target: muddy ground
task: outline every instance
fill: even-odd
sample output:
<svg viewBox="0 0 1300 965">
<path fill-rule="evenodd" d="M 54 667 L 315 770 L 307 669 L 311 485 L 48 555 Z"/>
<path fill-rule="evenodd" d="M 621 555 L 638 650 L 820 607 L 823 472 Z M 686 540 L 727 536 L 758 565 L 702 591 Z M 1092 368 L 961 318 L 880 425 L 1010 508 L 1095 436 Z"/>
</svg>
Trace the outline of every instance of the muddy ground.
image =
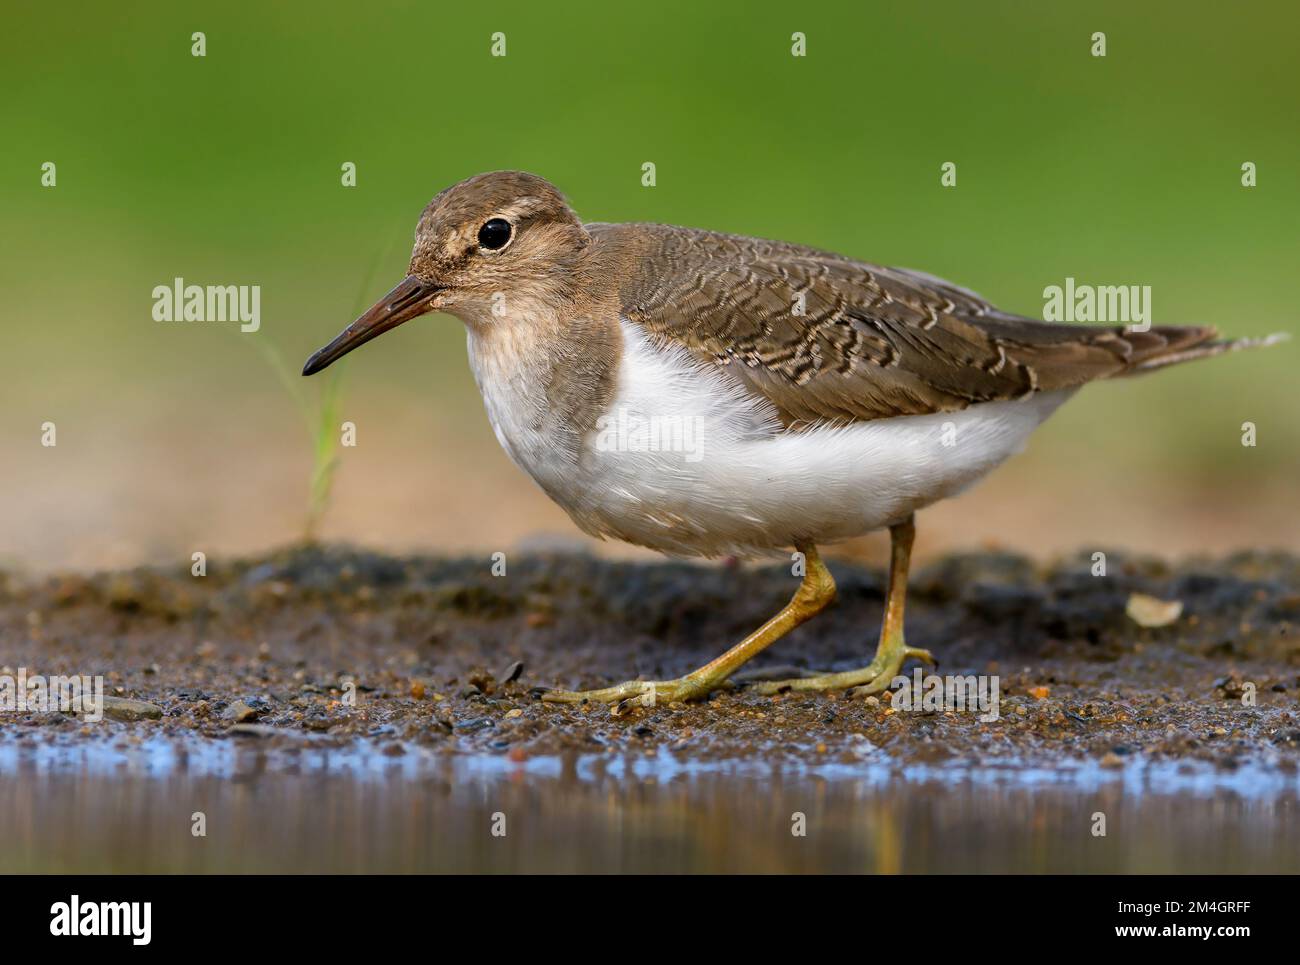
<svg viewBox="0 0 1300 965">
<path fill-rule="evenodd" d="M 161 718 L 90 725 L 62 713 L 0 714 L 9 738 L 67 741 L 113 733 L 129 742 L 145 735 L 198 735 L 219 740 L 344 742 L 369 737 L 380 753 L 399 756 L 411 745 L 505 756 L 510 762 L 559 753 L 664 752 L 690 760 L 751 759 L 853 763 L 869 748 L 900 764 L 1015 758 L 1029 765 L 1071 756 L 1118 767 L 1127 757 L 1202 761 L 1227 770 L 1250 763 L 1293 774 L 1300 756 L 1300 559 L 1285 554 L 1248 554 L 1176 565 L 1109 554 L 1106 576 L 1094 576 L 1089 556 L 1040 567 L 1022 558 L 996 554 L 950 557 L 913 575 L 907 638 L 939 655 L 944 673 L 999 675 L 1001 719 L 984 723 L 975 712 L 895 712 L 889 700 L 805 694 L 764 697 L 740 689 L 716 693 L 707 703 L 639 708 L 618 718 L 605 706 L 543 705 L 532 692 L 537 686 L 592 687 L 635 677 L 670 679 L 706 661 L 759 624 L 786 600 L 796 584 L 786 567 L 616 563 L 573 554 L 509 559 L 505 576 L 493 576 L 489 559 L 393 558 L 342 547 L 302 547 L 257 560 L 210 563 L 202 578 L 183 567 L 36 578 L 0 574 L 0 662 L 7 672 L 105 674 L 110 694 L 157 704 Z M 846 670 L 870 659 L 881 615 L 884 573 L 832 562 L 840 591 L 836 605 L 756 660 L 756 664 Z M 1133 591 L 1183 603 L 1183 615 L 1170 626 L 1145 630 L 1125 614 Z"/>
<path fill-rule="evenodd" d="M 733 871 L 762 872 L 1294 872 L 1300 870 L 1300 559 L 1259 553 L 1177 565 L 1108 554 L 1108 576 L 1093 576 L 1090 555 L 1044 567 L 996 553 L 946 559 L 913 575 L 908 640 L 936 651 L 946 673 L 998 675 L 1002 698 L 997 721 L 973 712 L 912 712 L 887 698 L 724 691 L 697 705 L 662 704 L 614 717 L 608 707 L 542 704 L 536 686 L 591 687 L 634 677 L 669 678 L 695 668 L 762 622 L 788 598 L 796 583 L 786 567 L 619 563 L 575 555 L 510 557 L 505 576 L 492 576 L 490 559 L 397 559 L 342 547 L 301 547 L 252 561 L 209 560 L 205 577 L 184 566 L 86 575 L 0 576 L 0 674 L 98 674 L 135 719 L 90 723 L 63 712 L 0 712 L 0 872 Z M 870 658 L 881 614 L 884 573 L 832 560 L 839 601 L 758 659 L 769 666 L 847 670 Z M 1144 629 L 1125 613 L 1133 591 L 1184 604 L 1171 625 Z"/>
</svg>

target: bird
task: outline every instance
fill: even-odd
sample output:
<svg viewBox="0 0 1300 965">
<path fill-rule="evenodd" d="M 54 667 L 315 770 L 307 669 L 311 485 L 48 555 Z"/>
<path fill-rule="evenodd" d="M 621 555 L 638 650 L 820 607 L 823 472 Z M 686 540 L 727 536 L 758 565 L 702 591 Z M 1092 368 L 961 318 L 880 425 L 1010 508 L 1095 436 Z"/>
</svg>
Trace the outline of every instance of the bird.
<svg viewBox="0 0 1300 965">
<path fill-rule="evenodd" d="M 837 590 L 818 547 L 881 529 L 890 532 L 890 566 L 877 648 L 869 663 L 852 670 L 753 682 L 759 694 L 842 690 L 864 696 L 885 691 L 909 659 L 935 665 L 931 650 L 909 645 L 904 636 L 904 606 L 917 511 L 963 491 L 1022 448 L 1032 432 L 1083 385 L 1273 342 L 1284 336 L 1222 340 L 1211 326 L 1100 326 L 1047 322 L 1002 311 L 974 292 L 926 273 L 878 265 L 796 244 L 651 223 L 584 223 L 553 184 L 525 171 L 502 171 L 472 176 L 438 193 L 419 216 L 407 276 L 305 363 L 303 375 L 313 375 L 366 342 L 427 312 L 450 313 L 466 327 L 468 359 L 497 440 L 511 459 L 589 535 L 643 546 L 676 557 L 750 557 L 789 552 L 800 583 L 789 602 L 767 622 L 715 659 L 673 680 L 636 680 L 589 690 L 545 690 L 543 702 L 609 704 L 615 713 L 663 702 L 697 700 L 727 685 L 740 666 L 831 604 Z"/>
</svg>

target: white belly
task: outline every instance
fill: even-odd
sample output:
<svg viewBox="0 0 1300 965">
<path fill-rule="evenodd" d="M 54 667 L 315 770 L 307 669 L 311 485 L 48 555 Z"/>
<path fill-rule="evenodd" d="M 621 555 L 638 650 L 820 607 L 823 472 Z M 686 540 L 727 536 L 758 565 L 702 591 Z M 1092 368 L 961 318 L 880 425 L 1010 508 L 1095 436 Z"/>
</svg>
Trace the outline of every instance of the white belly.
<svg viewBox="0 0 1300 965">
<path fill-rule="evenodd" d="M 623 323 L 624 350 L 615 397 L 607 415 L 583 443 L 578 461 L 565 465 L 532 434 L 523 436 L 511 402 L 480 378 L 489 415 L 506 450 L 590 533 L 618 538 L 672 554 L 714 556 L 790 548 L 798 539 L 822 543 L 850 538 L 900 521 L 916 510 L 964 489 L 1024 446 L 1029 435 L 1073 390 L 1038 394 L 1026 400 L 978 404 L 960 412 L 879 420 L 850 426 L 784 431 L 769 404 L 743 391 L 719 370 L 702 367 L 680 350 L 660 350 L 634 325 Z"/>
</svg>

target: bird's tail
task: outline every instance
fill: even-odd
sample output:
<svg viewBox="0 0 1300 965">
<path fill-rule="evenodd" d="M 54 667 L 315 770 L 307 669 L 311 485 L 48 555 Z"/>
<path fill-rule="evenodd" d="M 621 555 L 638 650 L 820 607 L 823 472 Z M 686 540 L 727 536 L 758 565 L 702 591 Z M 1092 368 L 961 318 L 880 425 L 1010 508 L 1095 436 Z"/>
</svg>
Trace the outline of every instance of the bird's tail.
<svg viewBox="0 0 1300 965">
<path fill-rule="evenodd" d="M 1215 327 L 1184 327 L 1158 326 L 1149 330 L 1150 340 L 1144 345 L 1142 340 L 1136 341 L 1133 361 L 1121 374 L 1133 374 L 1150 371 L 1167 366 L 1241 350 L 1264 347 L 1280 343 L 1290 338 L 1289 333 L 1276 333 L 1266 336 L 1221 340 Z M 1127 337 L 1132 339 L 1139 333 L 1131 333 Z"/>
</svg>

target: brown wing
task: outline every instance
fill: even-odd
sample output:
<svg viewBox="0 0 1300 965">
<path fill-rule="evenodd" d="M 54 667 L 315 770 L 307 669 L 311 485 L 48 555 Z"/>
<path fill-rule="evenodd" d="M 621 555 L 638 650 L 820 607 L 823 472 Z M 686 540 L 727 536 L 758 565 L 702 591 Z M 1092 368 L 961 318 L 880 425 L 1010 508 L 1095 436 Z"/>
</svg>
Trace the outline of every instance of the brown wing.
<svg viewBox="0 0 1300 965">
<path fill-rule="evenodd" d="M 773 403 L 787 424 L 809 421 L 854 421 L 961 409 L 973 403 L 1024 397 L 1034 392 L 1068 387 L 1186 357 L 1213 354 L 1213 327 L 1153 327 L 1145 333 L 1127 333 L 1122 329 L 1048 323 L 1000 312 L 977 294 L 923 273 L 877 266 L 800 246 L 657 225 L 588 225 L 592 235 L 624 254 L 625 272 L 620 294 L 624 316 L 659 340 L 679 344 L 702 361 L 723 366 Z"/>
</svg>

